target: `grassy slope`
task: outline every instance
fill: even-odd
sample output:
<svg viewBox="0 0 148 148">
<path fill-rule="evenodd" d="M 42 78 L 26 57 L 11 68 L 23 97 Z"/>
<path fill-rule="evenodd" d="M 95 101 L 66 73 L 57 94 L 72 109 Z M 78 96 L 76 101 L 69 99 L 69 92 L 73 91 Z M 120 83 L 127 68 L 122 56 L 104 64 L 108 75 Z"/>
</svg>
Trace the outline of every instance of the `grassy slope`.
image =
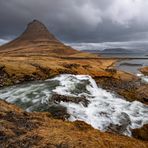
<svg viewBox="0 0 148 148">
<path fill-rule="evenodd" d="M 70 147 L 89 148 L 120 148 L 118 147 L 127 148 L 147 148 L 148 144 L 147 142 L 141 141 L 136 139 L 123 136 L 120 136 L 109 133 L 103 133 L 99 131 L 94 129 L 88 125 L 83 122 L 78 121 L 74 122 L 68 122 L 60 120 L 53 119 L 49 113 L 27 113 L 20 109 L 14 105 L 9 104 L 3 101 L 0 101 L 0 118 L 1 116 L 0 125 L 1 130 L 0 133 L 1 137 L 0 142 L 0 147 L 13 147 L 17 148 L 22 147 L 49 147 L 61 147 L 66 148 Z"/>
</svg>

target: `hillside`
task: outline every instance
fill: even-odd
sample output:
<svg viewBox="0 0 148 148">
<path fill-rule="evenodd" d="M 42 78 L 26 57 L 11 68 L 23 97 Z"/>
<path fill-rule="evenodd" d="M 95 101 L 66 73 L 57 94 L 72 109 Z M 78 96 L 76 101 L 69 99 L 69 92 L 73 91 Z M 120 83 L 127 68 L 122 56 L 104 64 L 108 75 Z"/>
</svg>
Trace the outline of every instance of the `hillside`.
<svg viewBox="0 0 148 148">
<path fill-rule="evenodd" d="M 79 121 L 71 122 L 59 120 L 53 118 L 50 113 L 38 113 L 36 112 L 32 113 L 28 113 L 24 111 L 16 106 L 5 102 L 0 100 L 0 112 L 1 118 L 0 125 L 1 129 L 0 134 L 0 147 L 5 148 L 5 147 L 26 148 L 30 147 L 55 148 L 70 148 L 74 147 L 85 148 L 120 148 L 118 147 L 127 148 L 147 148 L 148 144 L 146 141 L 141 141 L 136 139 L 123 136 L 116 135 L 109 133 L 103 133 L 98 130 L 94 129 L 89 125 L 83 122 Z"/>
<path fill-rule="evenodd" d="M 69 55 L 78 53 L 80 52 L 70 47 L 65 45 L 62 43 L 57 39 L 55 37 L 52 33 L 51 34 L 45 26 L 45 25 L 40 22 L 36 20 L 35 20 L 28 24 L 28 25 L 26 29 L 23 34 L 14 40 L 0 47 L 0 54 L 19 55 L 55 55 L 59 56 L 59 54 L 62 55 Z"/>
</svg>

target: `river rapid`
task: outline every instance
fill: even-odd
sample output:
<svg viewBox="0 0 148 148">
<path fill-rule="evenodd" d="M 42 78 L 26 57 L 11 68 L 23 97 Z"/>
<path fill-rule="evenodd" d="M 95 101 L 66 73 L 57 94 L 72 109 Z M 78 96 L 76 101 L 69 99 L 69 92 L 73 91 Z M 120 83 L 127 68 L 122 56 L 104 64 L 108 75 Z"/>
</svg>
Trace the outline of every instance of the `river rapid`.
<svg viewBox="0 0 148 148">
<path fill-rule="evenodd" d="M 0 92 L 0 98 L 12 103 L 16 104 L 24 109 L 29 112 L 40 111 L 48 111 L 53 106 L 61 105 L 67 109 L 67 113 L 70 115 L 68 119 L 70 121 L 74 121 L 78 120 L 83 121 L 89 124 L 93 127 L 102 131 L 106 131 L 115 130 L 120 134 L 131 136 L 131 130 L 133 129 L 142 127 L 144 124 L 148 124 L 148 106 L 137 101 L 131 102 L 126 101 L 124 98 L 116 96 L 115 94 L 99 87 L 97 85 L 95 81 L 91 76 L 85 75 L 78 75 L 64 74 L 56 77 L 52 79 L 49 79 L 45 81 L 34 82 L 30 82 L 25 84 L 21 84 L 1 89 Z M 52 95 L 56 94 L 72 97 L 85 97 L 89 102 L 88 106 L 84 106 L 83 103 L 67 102 L 63 102 L 63 101 L 55 103 L 52 99 Z"/>
</svg>

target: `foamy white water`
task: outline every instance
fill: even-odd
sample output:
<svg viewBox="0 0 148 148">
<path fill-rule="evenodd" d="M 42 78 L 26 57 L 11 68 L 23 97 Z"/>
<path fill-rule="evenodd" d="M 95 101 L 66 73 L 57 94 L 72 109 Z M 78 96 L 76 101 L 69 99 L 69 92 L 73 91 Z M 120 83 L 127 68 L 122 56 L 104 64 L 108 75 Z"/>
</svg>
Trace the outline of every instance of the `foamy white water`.
<svg viewBox="0 0 148 148">
<path fill-rule="evenodd" d="M 84 75 L 73 75 L 67 74 L 65 75 L 61 75 L 53 79 L 42 82 L 30 84 L 25 84 L 11 87 L 0 90 L 0 97 L 10 102 L 15 103 L 23 107 L 28 111 L 45 111 L 53 103 L 51 97 L 53 93 L 57 93 L 61 95 L 72 96 L 78 97 L 85 96 L 90 102 L 86 108 L 81 103 L 79 104 L 68 102 L 60 102 L 59 104 L 67 108 L 67 110 L 70 115 L 69 121 L 81 120 L 91 125 L 95 128 L 100 130 L 105 131 L 111 128 L 111 127 L 115 128 L 116 126 L 121 127 L 119 133 L 130 136 L 131 134 L 131 129 L 142 127 L 144 124 L 148 124 L 148 106 L 141 103 L 137 101 L 131 102 L 126 101 L 122 98 L 118 97 L 114 94 L 103 89 L 98 87 L 96 83 L 90 76 Z"/>
<path fill-rule="evenodd" d="M 140 73 L 136 75 L 141 78 L 141 79 L 144 83 L 148 83 L 148 76 L 144 76 L 144 75 Z"/>
</svg>

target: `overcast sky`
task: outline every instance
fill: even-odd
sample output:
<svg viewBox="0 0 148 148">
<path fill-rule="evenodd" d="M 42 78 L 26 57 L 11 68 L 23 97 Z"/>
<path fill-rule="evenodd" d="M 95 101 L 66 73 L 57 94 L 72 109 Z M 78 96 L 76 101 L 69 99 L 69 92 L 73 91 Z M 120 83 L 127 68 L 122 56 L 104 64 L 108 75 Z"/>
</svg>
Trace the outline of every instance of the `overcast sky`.
<svg viewBox="0 0 148 148">
<path fill-rule="evenodd" d="M 20 34 L 25 28 L 27 23 L 35 19 L 37 19 L 45 23 L 49 30 L 55 34 L 60 40 L 67 42 L 104 42 L 112 42 L 135 41 L 148 41 L 148 0 L 0 0 L 0 43 L 6 39 L 10 40 L 14 38 Z"/>
</svg>

